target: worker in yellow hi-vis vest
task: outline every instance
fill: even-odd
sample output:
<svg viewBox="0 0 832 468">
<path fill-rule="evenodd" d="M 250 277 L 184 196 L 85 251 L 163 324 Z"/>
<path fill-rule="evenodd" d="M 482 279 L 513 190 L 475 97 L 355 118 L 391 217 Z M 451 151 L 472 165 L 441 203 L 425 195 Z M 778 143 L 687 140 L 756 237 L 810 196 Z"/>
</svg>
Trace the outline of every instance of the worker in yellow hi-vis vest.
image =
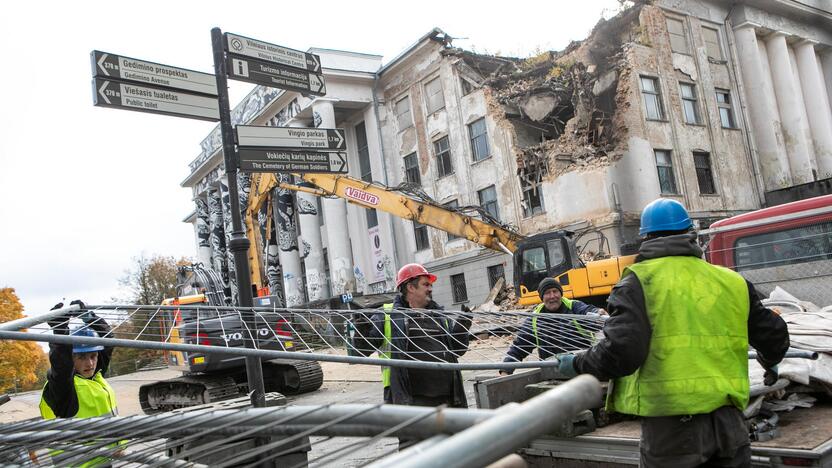
<svg viewBox="0 0 832 468">
<path fill-rule="evenodd" d="M 585 353 L 560 355 L 560 373 L 568 375 L 589 373 L 601 380 L 612 380 L 606 403 L 607 411 L 641 416 L 640 467 L 751 466 L 749 434 L 742 412 L 749 401 L 748 351 L 750 344 L 757 352 L 759 361 L 766 371 L 765 384 L 772 385 L 777 379 L 777 366 L 789 348 L 788 330 L 783 319 L 763 306 L 753 285 L 737 273 L 704 261 L 691 218 L 683 205 L 673 199 L 658 199 L 646 206 L 642 213 L 640 235 L 645 238 L 635 262 L 627 268 L 608 299 L 607 307 L 610 317 L 605 323 L 604 338 Z"/>
<path fill-rule="evenodd" d="M 103 416 L 117 416 L 117 409 L 115 393 L 104 377 L 107 372 L 113 348 L 100 345 L 50 343 L 49 357 L 51 366 L 47 373 L 47 382 L 43 389 L 40 404 L 41 415 L 44 419 L 65 418 L 85 418 Z M 80 317 L 84 324 L 70 329 L 69 324 L 71 318 L 67 316 L 58 317 L 48 322 L 54 334 L 81 337 L 106 337 L 110 332 L 110 328 L 106 321 L 91 311 L 82 311 L 85 307 L 81 301 L 73 301 L 72 304 L 79 304 L 82 310 Z M 90 460 L 76 464 L 82 466 L 100 466 L 111 463 L 107 458 L 96 457 Z M 57 304 L 53 309 L 62 308 L 64 304 Z M 55 451 L 53 456 L 61 452 Z"/>
</svg>

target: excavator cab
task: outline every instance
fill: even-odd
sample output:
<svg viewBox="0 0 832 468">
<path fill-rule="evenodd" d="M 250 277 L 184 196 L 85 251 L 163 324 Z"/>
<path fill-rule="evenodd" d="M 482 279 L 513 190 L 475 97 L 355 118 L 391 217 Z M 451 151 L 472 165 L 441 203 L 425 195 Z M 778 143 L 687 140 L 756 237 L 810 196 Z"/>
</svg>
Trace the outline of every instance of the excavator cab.
<svg viewBox="0 0 832 468">
<path fill-rule="evenodd" d="M 562 230 L 530 236 L 519 242 L 517 249 L 514 253 L 515 291 L 519 291 L 519 303 L 524 306 L 536 304 L 540 302 L 537 290 L 539 284 L 545 277 L 554 277 L 560 280 L 562 275 L 572 269 L 584 267 L 578 256 L 572 238 L 573 232 Z M 561 280 L 565 295 L 568 284 L 568 277 L 566 277 L 566 284 Z"/>
</svg>

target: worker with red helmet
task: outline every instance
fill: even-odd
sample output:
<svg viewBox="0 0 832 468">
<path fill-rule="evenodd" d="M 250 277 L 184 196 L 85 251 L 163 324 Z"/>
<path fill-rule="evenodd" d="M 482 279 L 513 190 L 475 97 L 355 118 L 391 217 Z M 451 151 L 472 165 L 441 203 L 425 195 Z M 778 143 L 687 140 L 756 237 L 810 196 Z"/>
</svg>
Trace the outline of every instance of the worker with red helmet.
<svg viewBox="0 0 832 468">
<path fill-rule="evenodd" d="M 444 313 L 442 307 L 432 300 L 432 286 L 437 277 L 430 273 L 420 264 L 413 263 L 405 265 L 398 271 L 396 284 L 399 292 L 393 303 L 385 304 L 382 312 L 372 315 L 369 342 L 382 358 L 389 359 L 455 363 L 467 351 L 469 339 L 468 333 L 471 323 L 470 315 Z M 459 408 L 467 408 L 461 371 L 452 371 L 391 366 L 382 368 L 385 403 L 421 406 L 433 406 L 446 405 Z"/>
</svg>

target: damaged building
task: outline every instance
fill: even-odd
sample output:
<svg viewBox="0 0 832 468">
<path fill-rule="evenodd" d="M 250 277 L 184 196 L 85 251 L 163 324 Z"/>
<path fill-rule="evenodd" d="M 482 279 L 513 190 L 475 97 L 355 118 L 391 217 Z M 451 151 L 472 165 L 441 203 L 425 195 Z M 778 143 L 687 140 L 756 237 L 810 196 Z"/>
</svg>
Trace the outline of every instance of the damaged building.
<svg viewBox="0 0 832 468">
<path fill-rule="evenodd" d="M 435 28 L 384 66 L 379 56 L 319 49 L 328 90 L 327 97 L 315 98 L 258 86 L 234 111 L 235 124 L 346 128 L 350 176 L 394 187 L 405 187 L 440 204 L 510 227 L 524 236 L 563 228 L 573 232 L 584 259 L 619 253 L 624 245 L 636 239 L 640 208 L 661 195 L 683 201 L 700 227 L 734 214 L 830 191 L 832 184 L 832 84 L 824 77 L 832 77 L 832 9 L 822 1 L 751 0 L 743 2 L 659 0 L 634 4 L 610 20 L 600 22 L 585 40 L 526 59 L 482 55 L 457 48 L 447 34 Z M 367 293 L 393 290 L 396 267 L 409 262 L 421 262 L 438 275 L 433 297 L 441 304 L 479 304 L 501 276 L 512 282 L 512 258 L 425 225 L 333 199 L 282 190 L 257 215 L 261 222 L 260 247 L 272 264 L 260 266 L 263 284 L 284 290 L 288 306 L 350 291 Z M 208 136 L 183 185 L 193 188 L 197 210 L 185 220 L 195 224 L 201 261 L 228 272 L 228 253 L 223 250 L 224 224 L 221 146 L 217 131 Z"/>
</svg>

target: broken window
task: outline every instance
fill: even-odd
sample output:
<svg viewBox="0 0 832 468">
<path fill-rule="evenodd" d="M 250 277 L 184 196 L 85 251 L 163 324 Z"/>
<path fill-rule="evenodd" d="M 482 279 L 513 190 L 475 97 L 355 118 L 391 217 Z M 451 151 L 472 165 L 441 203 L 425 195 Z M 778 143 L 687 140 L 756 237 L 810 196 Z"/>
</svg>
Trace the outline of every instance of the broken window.
<svg viewBox="0 0 832 468">
<path fill-rule="evenodd" d="M 672 163 L 671 152 L 667 150 L 654 150 L 658 175 L 660 186 L 660 192 L 663 194 L 678 194 Z"/>
<path fill-rule="evenodd" d="M 443 177 L 453 173 L 453 169 L 448 137 L 446 136 L 434 142 L 434 151 L 437 159 L 438 177 Z"/>
<path fill-rule="evenodd" d="M 497 200 L 496 189 L 494 185 L 490 186 L 478 191 L 478 197 L 480 206 L 495 220 L 499 220 L 499 209 Z"/>
<path fill-rule="evenodd" d="M 710 156 L 708 152 L 693 152 L 694 161 L 699 189 L 699 194 L 716 194 L 716 192 L 711 164 Z"/>
<path fill-rule="evenodd" d="M 663 108 L 661 98 L 659 83 L 657 78 L 651 77 L 641 76 L 640 80 L 646 115 L 647 120 L 664 120 Z"/>
<path fill-rule="evenodd" d="M 443 207 L 450 209 L 454 209 L 458 208 L 458 201 L 456 200 L 452 200 L 443 204 Z M 449 232 L 447 234 L 447 239 L 449 242 L 460 237 Z"/>
<path fill-rule="evenodd" d="M 705 44 L 708 57 L 717 60 L 722 60 L 723 58 L 719 38 L 718 30 L 712 28 L 704 27 L 703 26 L 702 31 L 703 40 Z"/>
<path fill-rule="evenodd" d="M 481 118 L 471 123 L 468 127 L 472 150 L 473 161 L 476 162 L 484 159 L 489 156 L 489 151 L 488 138 L 485 118 Z"/>
<path fill-rule="evenodd" d="M 414 184 L 421 185 L 420 174 L 418 163 L 417 155 L 416 151 L 404 157 L 405 176 L 405 180 L 410 183 Z"/>
<path fill-rule="evenodd" d="M 541 182 L 543 177 L 547 171 L 547 166 L 544 164 L 528 164 L 520 170 L 520 183 L 523 194 L 522 208 L 524 217 L 530 217 L 544 212 Z"/>
<path fill-rule="evenodd" d="M 467 293 L 467 289 L 464 276 L 464 273 L 459 273 L 461 274 L 451 275 L 451 281 L 453 301 L 455 303 L 460 303 L 468 301 Z"/>
<path fill-rule="evenodd" d="M 501 278 L 505 279 L 504 268 L 503 264 L 498 264 L 491 266 L 487 267 L 487 274 L 489 281 L 489 289 L 493 289 L 497 281 Z"/>
<path fill-rule="evenodd" d="M 425 89 L 427 112 L 430 115 L 445 106 L 441 82 L 439 76 L 425 85 Z"/>
<path fill-rule="evenodd" d="M 734 119 L 734 115 L 730 95 L 730 91 L 722 89 L 716 89 L 716 99 L 722 127 L 725 128 L 736 128 L 736 123 Z"/>
<path fill-rule="evenodd" d="M 698 109 L 698 105 L 695 85 L 688 83 L 680 83 L 681 94 L 684 119 L 685 123 L 690 124 L 700 124 L 700 119 Z"/>
<path fill-rule="evenodd" d="M 411 113 L 409 98 L 410 97 L 406 96 L 399 100 L 395 102 L 395 112 L 398 124 L 399 131 L 403 130 L 412 126 L 413 124 Z"/>
<path fill-rule="evenodd" d="M 430 246 L 427 228 L 427 226 L 419 222 L 414 220 L 413 225 L 416 246 L 416 250 L 419 251 L 428 249 Z"/>
<path fill-rule="evenodd" d="M 678 19 L 666 17 L 668 31 L 670 40 L 671 50 L 678 53 L 689 54 L 689 50 L 688 43 L 684 28 L 684 22 Z"/>
</svg>

